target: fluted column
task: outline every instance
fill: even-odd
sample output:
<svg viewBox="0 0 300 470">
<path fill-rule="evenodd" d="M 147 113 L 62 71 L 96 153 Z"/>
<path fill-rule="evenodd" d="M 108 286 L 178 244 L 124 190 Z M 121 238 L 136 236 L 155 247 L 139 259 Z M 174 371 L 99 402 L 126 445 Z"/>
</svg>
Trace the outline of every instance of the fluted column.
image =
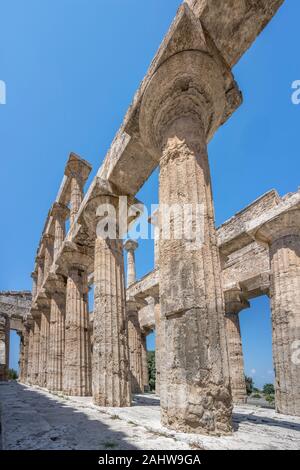
<svg viewBox="0 0 300 470">
<path fill-rule="evenodd" d="M 34 319 L 33 336 L 32 359 L 32 366 L 31 383 L 34 385 L 39 385 L 40 381 L 39 379 L 40 367 L 40 334 L 41 320 L 41 316 L 36 316 Z"/>
<path fill-rule="evenodd" d="M 136 282 L 136 274 L 135 255 L 135 251 L 138 247 L 138 243 L 136 241 L 132 240 L 127 240 L 124 245 L 124 249 L 126 250 L 127 254 L 127 288 L 131 285 Z"/>
<path fill-rule="evenodd" d="M 83 191 L 84 185 L 90 173 L 91 169 L 90 164 L 73 153 L 70 156 L 66 166 L 65 173 L 70 179 L 70 225 L 72 226 L 74 222 L 81 204 L 83 197 Z"/>
<path fill-rule="evenodd" d="M 131 405 L 131 392 L 128 342 L 128 325 L 126 311 L 126 300 L 123 249 L 123 243 L 121 239 L 119 223 L 119 198 L 114 194 L 108 182 L 97 178 L 90 199 L 85 209 L 82 222 L 88 226 L 91 237 L 95 237 L 94 264 L 94 307 L 93 330 L 93 363 L 92 367 L 93 385 L 93 399 L 96 404 L 102 406 L 122 407 Z"/>
<path fill-rule="evenodd" d="M 131 385 L 131 389 L 132 393 L 144 393 L 143 374 L 142 346 L 142 335 L 138 315 L 139 310 L 144 304 L 140 304 L 134 299 L 130 299 L 132 300 L 127 300 L 126 304 L 128 320 L 128 335 L 129 355 L 130 371 Z"/>
<path fill-rule="evenodd" d="M 128 347 L 128 328 L 125 309 L 125 295 L 123 249 L 122 240 L 105 240 L 97 237 L 95 243 L 94 299 L 94 334 L 93 357 L 93 392 L 94 402 L 101 406 L 123 407 L 131 405 Z"/>
<path fill-rule="evenodd" d="M 149 375 L 148 366 L 147 347 L 147 340 L 146 342 L 147 335 L 143 333 L 141 335 L 142 361 L 142 367 L 143 387 L 143 391 L 148 393 L 149 389 Z"/>
<path fill-rule="evenodd" d="M 241 289 L 237 286 L 225 292 L 226 318 L 226 332 L 228 351 L 229 361 L 230 379 L 231 391 L 234 404 L 244 404 L 247 400 L 247 394 L 245 378 L 244 363 L 240 326 L 239 313 L 244 309 L 249 308 L 249 304 L 245 298 Z"/>
<path fill-rule="evenodd" d="M 37 292 L 39 291 L 43 283 L 44 277 L 44 258 L 40 256 L 38 256 L 36 262 L 37 260 Z"/>
<path fill-rule="evenodd" d="M 29 359 L 30 337 L 30 326 L 31 326 L 30 322 L 26 321 L 24 324 L 24 328 L 23 333 L 21 338 L 22 346 L 22 352 L 21 365 L 19 377 L 20 382 L 25 383 L 27 382 L 28 375 Z"/>
<path fill-rule="evenodd" d="M 64 359 L 65 327 L 66 286 L 66 283 L 62 276 L 57 276 L 52 282 L 50 298 L 50 331 L 49 348 L 47 374 L 47 388 L 52 391 L 63 391 Z"/>
<path fill-rule="evenodd" d="M 227 434 L 232 432 L 232 402 L 230 388 L 228 354 L 225 336 L 225 308 L 221 278 L 221 270 L 214 217 L 214 211 L 207 148 L 207 143 L 221 123 L 228 118 L 226 106 L 227 97 L 223 71 L 232 83 L 233 96 L 238 96 L 230 71 L 223 69 L 220 61 L 215 61 L 209 53 L 211 45 L 207 43 L 199 21 L 193 21 L 192 27 L 201 47 L 197 51 L 187 50 L 166 59 L 156 71 L 147 85 L 142 101 L 139 118 L 139 130 L 146 147 L 158 161 L 160 170 L 159 183 L 159 224 L 160 230 L 159 263 L 161 320 L 161 340 L 166 346 L 160 366 L 161 378 L 160 382 L 161 414 L 162 424 L 179 431 L 212 434 Z M 227 105 L 239 104 L 238 100 Z"/>
<path fill-rule="evenodd" d="M 155 391 L 158 396 L 160 393 L 160 384 L 161 376 L 160 365 L 161 359 L 164 355 L 163 350 L 164 345 L 162 344 L 161 337 L 161 313 L 160 308 L 159 297 L 154 297 L 154 305 L 155 327 L 155 334 L 156 332 L 155 341 L 155 362 L 156 372 Z"/>
<path fill-rule="evenodd" d="M 9 319 L 7 315 L 3 313 L 0 313 L 0 381 L 6 381 L 8 378 L 9 356 L 9 338 L 10 328 Z"/>
<path fill-rule="evenodd" d="M 66 235 L 66 220 L 69 215 L 69 209 L 65 206 L 59 203 L 54 203 L 52 209 L 51 214 L 54 220 L 54 257 L 55 259 L 62 245 Z"/>
<path fill-rule="evenodd" d="M 36 296 L 37 292 L 37 282 L 38 276 L 37 272 L 32 272 L 31 276 L 32 280 L 32 298 L 33 300 Z"/>
<path fill-rule="evenodd" d="M 255 234 L 256 239 L 269 245 L 271 272 L 270 294 L 271 298 L 273 341 L 273 355 L 275 374 L 275 402 L 277 411 L 284 414 L 300 416 L 300 363 L 299 359 L 300 341 L 300 208 L 282 214 L 265 223 Z"/>
<path fill-rule="evenodd" d="M 52 265 L 53 261 L 54 240 L 53 236 L 49 234 L 45 234 L 43 238 L 44 250 L 44 280 L 46 279 L 49 273 L 51 265 Z"/>
<path fill-rule="evenodd" d="M 26 377 L 26 383 L 31 384 L 33 384 L 33 367 L 34 347 L 34 323 L 30 326 L 29 333 L 28 353 L 27 376 Z"/>
<path fill-rule="evenodd" d="M 41 314 L 40 333 L 40 339 L 39 362 L 39 377 L 38 384 L 42 387 L 46 387 L 47 385 L 48 364 L 49 356 L 50 327 L 50 312 L 44 309 Z"/>
<path fill-rule="evenodd" d="M 91 357 L 89 327 L 88 294 L 88 283 L 86 265 L 82 264 L 69 264 L 66 294 L 65 338 L 64 370 L 63 373 L 63 389 L 66 394 L 76 396 L 87 396 L 91 395 Z"/>
</svg>

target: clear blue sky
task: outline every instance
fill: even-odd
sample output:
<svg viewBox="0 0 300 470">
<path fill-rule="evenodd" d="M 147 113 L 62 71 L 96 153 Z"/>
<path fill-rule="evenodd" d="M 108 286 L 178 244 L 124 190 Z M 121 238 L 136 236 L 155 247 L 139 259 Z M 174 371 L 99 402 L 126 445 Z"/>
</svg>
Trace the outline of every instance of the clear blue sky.
<svg viewBox="0 0 300 470">
<path fill-rule="evenodd" d="M 0 105 L 1 217 L 0 245 L 1 251 L 0 289 L 30 289 L 34 255 L 47 212 L 56 195 L 69 152 L 74 151 L 92 163 L 95 175 L 121 122 L 131 100 L 176 12 L 181 0 L 42 0 L 0 0 L 1 23 L 0 34 L 0 79 L 7 83 L 7 105 Z M 300 107 L 291 104 L 291 83 L 300 78 L 300 58 L 297 43 L 299 27 L 300 1 L 288 0 L 279 13 L 234 70 L 237 81 L 244 95 L 244 104 L 217 134 L 209 146 L 217 224 L 221 223 L 269 189 L 276 188 L 281 195 L 298 189 L 299 181 L 299 139 Z M 266 297 L 251 302 L 251 309 L 242 313 L 241 320 L 246 373 L 253 376 L 259 386 L 272 380 L 271 326 L 269 302 Z M 153 242 L 143 242 L 137 256 L 137 268 L 139 277 L 153 268 Z M 146 204 L 157 203 L 157 174 L 154 175 L 138 195 Z M 11 365 L 16 367 L 18 344 L 16 335 L 12 334 Z"/>
</svg>

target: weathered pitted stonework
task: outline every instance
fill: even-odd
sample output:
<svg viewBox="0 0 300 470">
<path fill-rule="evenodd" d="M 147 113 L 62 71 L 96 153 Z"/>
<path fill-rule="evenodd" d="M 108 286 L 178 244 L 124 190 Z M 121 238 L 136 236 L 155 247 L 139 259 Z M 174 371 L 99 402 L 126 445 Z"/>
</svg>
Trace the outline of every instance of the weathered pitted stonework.
<svg viewBox="0 0 300 470">
<path fill-rule="evenodd" d="M 90 383 L 92 374 L 94 403 L 106 406 L 131 406 L 130 373 L 134 382 L 133 392 L 148 388 L 146 334 L 156 328 L 157 390 L 161 396 L 162 422 L 173 429 L 210 434 L 226 434 L 231 432 L 232 395 L 234 401 L 245 401 L 243 362 L 238 313 L 252 297 L 271 293 L 272 300 L 278 409 L 293 413 L 299 413 L 298 395 L 291 388 L 298 389 L 299 371 L 287 363 L 293 327 L 298 327 L 298 298 L 289 285 L 298 286 L 298 231 L 274 239 L 273 235 L 261 246 L 261 235 L 275 217 L 282 217 L 299 203 L 300 193 L 279 197 L 275 191 L 266 194 L 217 229 L 215 227 L 207 144 L 219 127 L 226 122 L 243 100 L 230 70 L 276 12 L 283 0 L 237 1 L 187 0 L 180 8 L 142 83 L 102 165 L 84 197 L 83 188 L 91 170 L 89 163 L 72 153 L 68 161 L 60 190 L 47 218 L 38 249 L 33 276 L 33 330 L 29 328 L 27 370 L 22 379 L 70 394 L 83 395 L 92 393 Z M 128 196 L 127 205 L 136 204 L 135 195 L 158 165 L 160 169 L 160 204 L 200 204 L 203 209 L 203 242 L 190 251 L 192 240 L 188 237 L 156 240 L 155 270 L 136 283 L 133 244 L 128 242 L 128 288 L 126 294 L 121 230 L 119 226 L 114 240 L 96 230 L 101 218 L 97 207 L 103 203 L 112 205 L 119 215 L 118 196 Z M 92 324 L 88 316 L 88 282 L 94 283 L 94 311 Z M 155 228 L 162 233 L 162 216 L 160 210 Z M 70 231 L 65 235 L 65 221 L 70 217 Z M 91 324 L 93 340 L 92 372 L 90 336 Z M 287 329 L 282 314 L 283 310 L 289 316 Z M 289 376 L 284 380 L 281 375 L 285 367 Z M 49 311 L 50 333 L 45 322 Z M 290 398 L 289 409 L 283 402 Z M 286 295 L 277 294 L 284 287 Z M 130 221 L 137 217 L 128 215 Z"/>
</svg>

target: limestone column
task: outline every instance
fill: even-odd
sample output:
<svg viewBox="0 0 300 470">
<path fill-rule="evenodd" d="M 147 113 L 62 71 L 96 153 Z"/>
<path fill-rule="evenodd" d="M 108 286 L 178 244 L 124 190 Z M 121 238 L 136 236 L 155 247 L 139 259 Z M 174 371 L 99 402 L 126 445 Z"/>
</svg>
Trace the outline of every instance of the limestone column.
<svg viewBox="0 0 300 470">
<path fill-rule="evenodd" d="M 138 313 L 140 308 L 145 305 L 145 302 L 140 303 L 134 299 L 128 299 L 126 303 L 127 314 L 128 318 L 128 334 L 129 356 L 130 369 L 131 389 L 132 393 L 137 394 L 144 393 L 143 372 L 142 345 L 142 336 L 141 329 L 138 317 Z"/>
<path fill-rule="evenodd" d="M 83 256 L 81 262 L 68 265 L 68 275 L 66 291 L 65 341 L 64 367 L 63 374 L 63 389 L 66 394 L 72 396 L 87 396 L 91 395 L 91 357 L 89 327 L 88 294 L 88 288 L 87 267 Z"/>
<path fill-rule="evenodd" d="M 247 394 L 245 378 L 243 353 L 240 326 L 239 313 L 244 309 L 249 307 L 249 303 L 244 298 L 242 292 L 239 288 L 234 288 L 225 292 L 226 316 L 226 331 L 229 361 L 231 391 L 234 404 L 243 404 L 247 402 Z"/>
<path fill-rule="evenodd" d="M 19 377 L 21 383 L 26 383 L 28 379 L 29 355 L 30 339 L 30 330 L 31 322 L 27 320 L 27 321 L 24 322 L 24 330 L 22 336 L 22 344 L 23 348 L 22 355 L 22 365 Z"/>
<path fill-rule="evenodd" d="M 52 391 L 63 391 L 64 360 L 65 328 L 65 318 L 66 296 L 66 282 L 62 276 L 58 276 L 51 282 L 50 295 L 50 330 L 49 349 L 47 373 L 47 388 Z"/>
<path fill-rule="evenodd" d="M 31 384 L 33 384 L 33 366 L 34 346 L 34 322 L 33 322 L 29 329 L 29 334 L 28 353 L 28 361 L 27 370 L 26 383 Z"/>
<path fill-rule="evenodd" d="M 135 251 L 138 247 L 138 243 L 136 241 L 132 240 L 127 240 L 124 245 L 124 248 L 127 252 L 127 288 L 131 285 L 136 282 L 136 274 L 135 255 Z"/>
<path fill-rule="evenodd" d="M 90 164 L 73 153 L 70 156 L 66 166 L 65 173 L 70 179 L 70 225 L 72 226 L 74 222 L 76 217 L 83 198 L 83 191 L 84 185 L 90 173 L 91 169 Z"/>
<path fill-rule="evenodd" d="M 50 314 L 49 310 L 42 309 L 44 310 L 41 312 L 40 329 L 40 337 L 39 344 L 40 342 L 39 357 L 39 375 L 38 384 L 42 387 L 47 387 L 47 380 L 48 364 L 49 352 L 50 330 Z"/>
<path fill-rule="evenodd" d="M 4 381 L 8 380 L 9 357 L 9 344 L 10 324 L 8 315 L 4 314 L 5 313 L 0 313 L 0 381 Z"/>
<path fill-rule="evenodd" d="M 38 256 L 36 262 L 37 260 L 37 292 L 39 291 L 43 283 L 44 277 L 44 259 L 42 256 Z"/>
<path fill-rule="evenodd" d="M 39 385 L 40 381 L 39 379 L 40 365 L 40 336 L 41 318 L 41 314 L 36 313 L 34 317 L 33 337 L 32 352 L 31 383 L 34 385 Z"/>
<path fill-rule="evenodd" d="M 273 344 L 273 355 L 275 374 L 275 400 L 277 413 L 300 416 L 300 363 L 299 359 L 300 341 L 300 209 L 295 209 L 284 213 L 267 222 L 258 229 L 255 234 L 256 239 L 269 244 L 271 270 L 270 289 L 272 316 Z"/>
<path fill-rule="evenodd" d="M 143 391 L 148 393 L 149 389 L 149 376 L 148 365 L 147 348 L 147 344 L 146 340 L 147 336 L 144 332 L 141 336 L 142 356 L 142 367 L 143 387 Z"/>
<path fill-rule="evenodd" d="M 44 250 L 44 277 L 43 275 L 44 280 L 46 279 L 49 273 L 51 265 L 52 265 L 53 261 L 54 238 L 51 234 L 45 234 L 43 238 Z"/>
<path fill-rule="evenodd" d="M 37 272 L 32 272 L 31 276 L 32 280 L 32 298 L 33 300 L 36 296 L 37 292 L 37 282 L 38 276 Z"/>
<path fill-rule="evenodd" d="M 126 312 L 126 300 L 123 249 L 123 242 L 119 236 L 118 215 L 118 197 L 108 194 L 100 195 L 102 191 L 101 182 L 97 181 L 99 186 L 95 188 L 95 197 L 89 203 L 85 213 L 85 219 L 95 237 L 94 276 L 94 318 L 93 325 L 94 329 L 93 360 L 93 395 L 94 403 L 101 406 L 124 407 L 131 405 L 131 397 L 130 374 L 128 342 L 128 328 Z M 113 225 L 115 233 L 102 238 L 105 234 L 98 230 L 98 226 L 103 218 L 98 214 L 110 211 L 109 225 Z"/>
<path fill-rule="evenodd" d="M 221 278 L 221 270 L 215 225 L 210 173 L 207 149 L 207 143 L 224 117 L 226 98 L 224 78 L 218 64 L 207 54 L 197 51 L 186 51 L 166 59 L 153 76 L 143 96 L 139 121 L 141 135 L 147 148 L 152 148 L 153 155 L 159 163 L 160 170 L 159 185 L 159 224 L 160 228 L 159 263 L 161 319 L 161 341 L 166 345 L 160 367 L 161 378 L 160 383 L 161 411 L 162 424 L 179 431 L 212 434 L 212 435 L 227 434 L 232 431 L 232 402 L 230 388 L 228 355 L 225 332 L 225 308 Z M 199 28 L 199 44 L 203 40 L 203 49 L 208 47 Z"/>
<path fill-rule="evenodd" d="M 51 214 L 54 220 L 54 259 L 56 258 L 59 251 L 62 245 L 66 235 L 66 220 L 69 215 L 69 209 L 65 206 L 59 203 L 54 203 L 52 209 Z"/>
<path fill-rule="evenodd" d="M 156 372 L 155 391 L 158 396 L 160 393 L 160 379 L 161 381 L 160 372 L 160 367 L 161 357 L 163 360 L 163 345 L 161 339 L 161 314 L 160 307 L 159 298 L 158 296 L 154 298 L 154 305 L 155 327 L 155 331 L 156 335 L 155 340 L 155 362 Z"/>
<path fill-rule="evenodd" d="M 19 359 L 18 363 L 19 367 L 19 371 L 18 380 L 21 382 L 23 382 L 24 370 L 24 346 L 24 335 L 22 331 L 17 331 L 17 333 L 20 339 L 19 348 Z"/>
<path fill-rule="evenodd" d="M 157 210 L 153 212 L 153 213 L 149 219 L 149 222 L 153 225 L 154 247 L 154 265 L 155 269 L 158 267 L 159 263 L 159 231 L 160 233 L 159 225 L 159 211 Z"/>
</svg>

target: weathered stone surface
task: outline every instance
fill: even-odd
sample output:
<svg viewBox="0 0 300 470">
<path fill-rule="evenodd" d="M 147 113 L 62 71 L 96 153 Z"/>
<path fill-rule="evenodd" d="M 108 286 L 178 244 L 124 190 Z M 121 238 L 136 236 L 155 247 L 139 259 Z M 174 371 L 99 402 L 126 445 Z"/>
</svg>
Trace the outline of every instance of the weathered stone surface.
<svg viewBox="0 0 300 470">
<path fill-rule="evenodd" d="M 81 396 L 91 395 L 91 352 L 89 330 L 88 294 L 87 271 L 86 265 L 82 256 L 82 264 L 70 266 L 68 270 L 68 275 L 66 291 L 65 341 L 64 365 L 63 388 L 64 392 L 68 395 Z"/>
<path fill-rule="evenodd" d="M 4 381 L 8 379 L 9 354 L 9 332 L 10 328 L 8 315 L 0 312 L 0 381 Z"/>
<path fill-rule="evenodd" d="M 300 208 L 277 215 L 255 231 L 255 237 L 263 242 L 268 243 L 270 247 L 271 279 L 271 286 L 270 291 L 271 297 L 274 365 L 275 373 L 276 408 L 278 412 L 293 415 L 300 416 L 300 373 L 299 358 L 300 332 Z"/>
</svg>

